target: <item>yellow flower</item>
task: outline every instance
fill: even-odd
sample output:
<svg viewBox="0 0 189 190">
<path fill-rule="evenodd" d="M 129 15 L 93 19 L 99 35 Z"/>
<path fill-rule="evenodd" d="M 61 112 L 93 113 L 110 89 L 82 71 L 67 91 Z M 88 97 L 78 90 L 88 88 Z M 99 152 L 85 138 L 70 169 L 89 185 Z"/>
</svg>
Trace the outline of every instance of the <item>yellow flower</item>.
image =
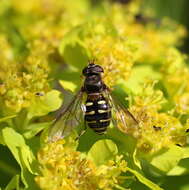
<svg viewBox="0 0 189 190">
<path fill-rule="evenodd" d="M 185 63 L 185 56 L 181 54 L 177 49 L 171 48 L 167 53 L 167 55 L 164 64 L 163 64 L 161 69 L 164 81 L 163 81 L 170 98 L 173 102 L 175 107 L 175 111 L 180 114 L 188 114 L 188 101 L 189 85 L 187 81 L 189 80 L 189 71 L 188 67 Z"/>
<path fill-rule="evenodd" d="M 31 50 L 30 55 L 21 61 L 15 59 L 13 55 L 10 46 L 8 50 L 12 53 L 12 57 L 11 57 L 5 53 L 2 59 L 2 63 L 0 66 L 0 79 L 2 83 L 0 87 L 0 92 L 3 106 L 5 106 L 3 110 L 5 111 L 7 109 L 12 112 L 19 112 L 23 108 L 29 107 L 32 99 L 35 98 L 37 92 L 47 92 L 49 89 L 48 78 L 49 68 L 46 56 L 46 53 L 48 56 L 48 51 L 47 51 L 41 47 L 41 49 L 36 47 Z M 3 47 L 0 47 L 0 49 L 3 53 Z M 4 40 L 6 41 L 6 37 Z"/>
<path fill-rule="evenodd" d="M 180 123 L 179 119 L 169 114 L 165 111 L 164 113 L 159 111 L 162 109 L 162 105 L 165 101 L 162 92 L 158 90 L 154 90 L 153 87 L 154 84 L 150 85 L 149 83 L 144 89 L 140 95 L 135 95 L 135 101 L 131 109 L 139 123 L 139 129 L 140 136 L 137 141 L 137 148 L 142 152 L 150 153 L 154 153 L 163 148 L 167 148 L 174 144 L 184 145 L 186 142 L 186 137 L 182 134 L 184 134 L 185 127 Z"/>
<path fill-rule="evenodd" d="M 176 105 L 176 111 L 181 114 L 189 114 L 189 92 L 188 92 L 186 93 L 185 93 L 179 96 L 175 97 L 176 101 L 175 99 Z"/>
<path fill-rule="evenodd" d="M 113 5 L 109 6 L 107 5 L 109 12 L 109 17 L 113 24 L 117 30 L 120 36 L 124 37 L 138 41 L 139 48 L 137 62 L 144 63 L 161 63 L 165 57 L 167 50 L 169 47 L 181 44 L 182 38 L 186 36 L 186 30 L 183 26 L 179 25 L 168 19 L 164 18 L 158 22 L 151 13 L 147 14 L 152 11 L 144 9 L 141 10 L 141 1 L 134 1 L 124 6 L 119 4 L 114 3 Z M 137 15 L 141 15 L 141 19 L 137 19 Z"/>
<path fill-rule="evenodd" d="M 8 42 L 7 38 L 4 36 L 6 35 L 0 34 L 0 50 L 3 50 L 0 55 L 0 57 L 1 61 L 4 61 L 6 59 L 7 61 L 11 61 L 13 58 L 13 52 L 9 43 Z M 1 64 L 5 64 L 3 62 Z"/>
<path fill-rule="evenodd" d="M 92 161 L 88 160 L 86 156 L 81 153 L 74 150 L 69 146 L 65 144 L 65 141 L 60 141 L 53 143 L 49 144 L 41 150 L 38 154 L 38 159 L 40 164 L 40 168 L 41 174 L 35 178 L 36 182 L 40 187 L 41 189 L 50 190 L 89 190 L 87 189 L 94 190 L 98 189 L 109 190 L 113 190 L 114 186 L 120 183 L 119 177 L 121 173 L 126 171 L 126 167 L 127 165 L 125 161 L 120 156 L 116 157 L 115 161 L 110 161 L 106 165 L 102 165 L 97 167 Z"/>
<path fill-rule="evenodd" d="M 142 152 L 154 153 L 163 148 L 167 148 L 171 146 L 173 144 L 177 144 L 182 145 L 186 143 L 186 139 L 183 135 L 184 129 L 178 119 L 174 117 L 164 113 L 156 113 L 151 112 L 147 113 L 144 114 L 146 114 L 146 118 L 144 120 L 140 120 L 141 138 L 138 140 L 137 145 L 138 149 Z"/>
<path fill-rule="evenodd" d="M 137 95 L 134 98 L 136 108 L 137 107 L 142 107 L 146 109 L 151 109 L 155 111 L 160 110 L 162 106 L 162 104 L 166 101 L 161 90 L 155 90 L 154 87 L 157 82 L 158 81 L 154 81 L 148 80 L 150 81 L 146 81 L 144 85 L 143 83 L 143 87 L 141 93 Z"/>
<path fill-rule="evenodd" d="M 105 34 L 111 29 L 107 27 L 108 20 L 106 19 L 102 20 L 97 20 L 99 24 L 91 25 L 92 29 L 85 39 L 86 46 L 89 51 L 93 57 L 97 58 L 97 64 L 101 64 L 105 71 L 104 80 L 108 86 L 113 86 L 117 83 L 119 79 L 122 79 L 127 80 L 130 74 L 133 65 L 136 58 L 136 54 L 138 47 L 137 43 L 133 40 L 128 39 L 120 36 L 110 34 L 110 35 Z"/>
</svg>

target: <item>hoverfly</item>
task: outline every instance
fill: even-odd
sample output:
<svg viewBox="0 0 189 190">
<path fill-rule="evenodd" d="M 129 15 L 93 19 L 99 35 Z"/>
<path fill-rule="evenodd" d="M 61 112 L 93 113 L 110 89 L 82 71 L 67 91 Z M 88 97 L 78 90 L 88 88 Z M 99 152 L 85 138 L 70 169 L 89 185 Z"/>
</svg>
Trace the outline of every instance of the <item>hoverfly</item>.
<svg viewBox="0 0 189 190">
<path fill-rule="evenodd" d="M 90 61 L 87 67 L 83 69 L 82 73 L 85 78 L 83 85 L 76 95 L 75 95 L 73 99 L 68 105 L 64 111 L 61 111 L 59 115 L 51 127 L 49 131 L 49 141 L 55 141 L 59 139 L 63 138 L 69 135 L 73 129 L 83 123 L 85 127 L 83 134 L 88 126 L 95 132 L 100 135 L 104 134 L 109 126 L 111 121 L 113 122 L 113 125 L 117 126 L 120 130 L 125 132 L 129 129 L 137 126 L 137 121 L 131 113 L 119 102 L 118 98 L 113 95 L 111 91 L 106 85 L 103 81 L 101 76 L 104 71 L 102 67 L 94 63 L 94 61 Z M 83 104 L 84 95 L 85 94 L 88 96 Z M 122 128 L 118 127 L 122 124 Z"/>
</svg>

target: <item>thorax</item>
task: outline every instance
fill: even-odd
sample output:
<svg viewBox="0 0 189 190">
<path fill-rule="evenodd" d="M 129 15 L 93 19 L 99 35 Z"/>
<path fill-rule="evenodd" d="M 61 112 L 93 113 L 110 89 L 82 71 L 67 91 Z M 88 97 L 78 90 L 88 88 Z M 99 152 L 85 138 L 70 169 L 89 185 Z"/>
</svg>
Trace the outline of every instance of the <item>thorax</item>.
<svg viewBox="0 0 189 190">
<path fill-rule="evenodd" d="M 91 76 L 87 76 L 84 83 L 84 89 L 87 94 L 99 93 L 103 91 L 103 83 L 101 77 L 102 76 L 96 75 L 89 75 Z"/>
</svg>

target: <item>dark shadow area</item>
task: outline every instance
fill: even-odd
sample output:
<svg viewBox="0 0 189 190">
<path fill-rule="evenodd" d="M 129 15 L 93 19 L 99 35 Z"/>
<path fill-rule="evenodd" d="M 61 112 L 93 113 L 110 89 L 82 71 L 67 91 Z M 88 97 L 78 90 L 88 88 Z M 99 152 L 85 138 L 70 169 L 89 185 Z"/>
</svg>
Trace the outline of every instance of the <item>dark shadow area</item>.
<svg viewBox="0 0 189 190">
<path fill-rule="evenodd" d="M 13 177 L 17 174 L 20 174 L 20 168 L 18 164 L 14 158 L 11 153 L 7 148 L 8 147 L 6 147 L 2 145 L 0 145 L 0 187 L 5 187 L 9 182 L 12 178 Z"/>
</svg>

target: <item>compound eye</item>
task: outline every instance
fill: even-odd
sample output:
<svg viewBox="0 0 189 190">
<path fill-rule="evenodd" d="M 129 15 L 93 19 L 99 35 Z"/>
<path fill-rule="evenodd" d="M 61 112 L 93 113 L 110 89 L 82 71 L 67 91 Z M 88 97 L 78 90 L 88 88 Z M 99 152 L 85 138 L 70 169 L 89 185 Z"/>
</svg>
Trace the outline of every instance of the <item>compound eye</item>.
<svg viewBox="0 0 189 190">
<path fill-rule="evenodd" d="M 85 67 L 82 72 L 83 75 L 86 76 L 88 72 L 88 68 L 86 67 Z"/>
<path fill-rule="evenodd" d="M 91 64 L 89 65 L 83 69 L 82 73 L 85 77 L 86 76 L 90 74 L 99 74 L 104 72 L 103 68 L 101 66 L 93 64 Z"/>
<path fill-rule="evenodd" d="M 98 65 L 96 65 L 95 70 L 95 72 L 99 73 L 104 72 L 104 71 L 102 67 Z"/>
</svg>

